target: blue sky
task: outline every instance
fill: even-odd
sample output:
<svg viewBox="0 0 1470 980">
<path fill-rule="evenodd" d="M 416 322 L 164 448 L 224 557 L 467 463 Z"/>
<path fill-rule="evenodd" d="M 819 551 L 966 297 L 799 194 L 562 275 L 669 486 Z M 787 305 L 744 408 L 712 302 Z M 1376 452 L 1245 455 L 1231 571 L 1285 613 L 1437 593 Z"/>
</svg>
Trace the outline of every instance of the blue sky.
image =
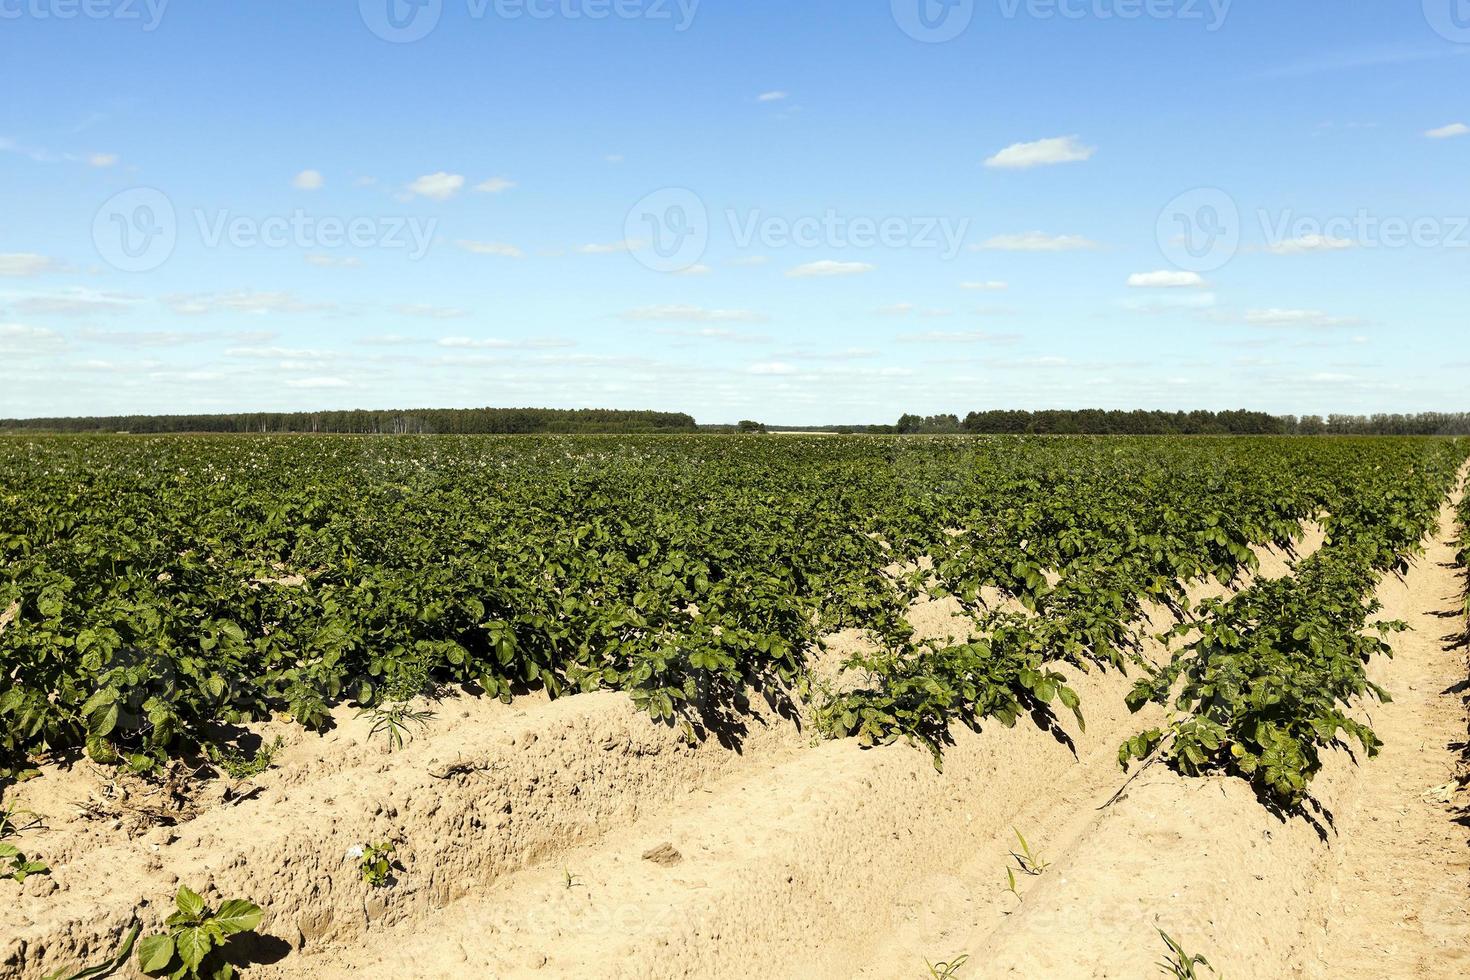
<svg viewBox="0 0 1470 980">
<path fill-rule="evenodd" d="M 0 416 L 470 405 L 646 407 L 689 411 L 702 421 L 888 421 L 900 414 L 1000 407 L 1254 408 L 1291 413 L 1466 410 L 1465 306 L 1470 254 L 1470 0 L 1277 3 L 1211 0 L 454 0 L 218 4 L 186 0 L 0 0 L 0 261 Z"/>
</svg>

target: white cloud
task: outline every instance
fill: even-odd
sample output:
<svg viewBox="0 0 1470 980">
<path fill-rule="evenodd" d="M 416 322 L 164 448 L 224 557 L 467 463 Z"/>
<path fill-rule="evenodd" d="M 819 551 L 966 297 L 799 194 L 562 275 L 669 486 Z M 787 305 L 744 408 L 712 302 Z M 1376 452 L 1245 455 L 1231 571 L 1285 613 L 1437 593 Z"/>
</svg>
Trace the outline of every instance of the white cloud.
<svg viewBox="0 0 1470 980">
<path fill-rule="evenodd" d="M 292 185 L 295 189 L 309 191 L 320 190 L 324 185 L 324 177 L 318 170 L 308 169 L 300 172 L 293 178 Z"/>
<path fill-rule="evenodd" d="M 61 271 L 64 266 L 58 260 L 33 253 L 0 253 L 0 278 L 31 278 L 45 273 Z"/>
<path fill-rule="evenodd" d="M 977 245 L 970 246 L 972 250 L 1014 251 L 1021 252 L 1053 252 L 1091 250 L 1101 248 L 1098 243 L 1079 235 L 1052 235 L 1038 231 L 1017 234 L 1011 234 L 995 236 Z"/>
<path fill-rule="evenodd" d="M 984 291 L 993 292 L 1004 291 L 1009 288 L 1009 284 L 1004 281 L 971 281 L 961 283 L 959 288 L 974 291 Z"/>
<path fill-rule="evenodd" d="M 236 291 L 222 294 L 172 294 L 161 297 L 161 302 L 175 314 L 187 316 L 227 313 L 256 315 L 293 314 L 330 311 L 336 308 L 335 304 L 303 301 L 286 292 L 260 292 Z"/>
<path fill-rule="evenodd" d="M 609 154 L 604 157 L 605 162 L 614 165 L 622 164 L 625 160 L 624 154 Z"/>
<path fill-rule="evenodd" d="M 17 295 L 12 302 L 12 310 L 23 315 L 84 316 L 121 314 L 129 311 L 136 305 L 137 297 L 121 293 L 101 292 L 80 288 L 71 288 L 58 293 Z"/>
<path fill-rule="evenodd" d="M 472 241 L 474 240 L 456 240 L 455 245 L 464 250 L 476 254 L 519 259 L 524 257 L 524 252 L 519 248 L 513 245 L 503 243 Z"/>
<path fill-rule="evenodd" d="M 1021 337 L 1016 333 L 996 333 L 985 331 L 964 331 L 952 332 L 930 331 L 922 333 L 903 335 L 898 338 L 901 342 L 916 343 L 1006 345 L 1017 342 Z"/>
<path fill-rule="evenodd" d="M 410 198 L 417 196 L 439 201 L 445 201 L 456 195 L 465 185 L 465 176 L 440 171 L 419 177 L 407 186 L 406 193 Z"/>
<path fill-rule="evenodd" d="M 727 341 L 740 343 L 761 342 L 770 339 L 762 335 L 735 331 L 727 328 L 711 327 L 701 328 L 661 328 L 655 331 L 658 335 L 693 339 Z"/>
<path fill-rule="evenodd" d="M 603 244 L 595 243 L 578 246 L 575 250 L 578 254 L 589 255 L 601 255 L 616 254 L 637 251 L 645 247 L 647 243 L 640 240 L 625 240 L 623 241 Z"/>
<path fill-rule="evenodd" d="M 426 304 L 398 304 L 390 307 L 392 312 L 403 316 L 436 319 L 451 319 L 460 318 L 468 315 L 466 311 L 456 308 L 450 308 L 438 307 Z"/>
<path fill-rule="evenodd" d="M 758 96 L 758 101 L 765 103 L 783 101 L 789 98 L 789 92 L 777 90 L 765 92 Z"/>
<path fill-rule="evenodd" d="M 1132 288 L 1204 288 L 1208 283 L 1197 273 L 1188 271 L 1170 270 L 1162 270 L 1148 273 L 1136 273 L 1129 276 L 1127 285 Z"/>
<path fill-rule="evenodd" d="M 985 161 L 987 167 L 1001 169 L 1027 169 L 1040 166 L 1087 161 L 1095 154 L 1096 148 L 1083 145 L 1077 136 L 1064 136 L 1029 142 L 1012 144 Z"/>
<path fill-rule="evenodd" d="M 475 186 L 475 190 L 482 193 L 499 194 L 516 187 L 517 182 L 503 177 L 492 177 Z"/>
<path fill-rule="evenodd" d="M 906 302 L 902 302 L 880 308 L 876 311 L 879 315 L 890 316 L 906 316 L 912 314 L 916 308 L 914 304 Z"/>
<path fill-rule="evenodd" d="M 795 374 L 798 368 L 785 362 L 773 361 L 754 364 L 748 368 L 748 373 L 758 375 L 777 376 Z"/>
<path fill-rule="evenodd" d="M 358 257 L 338 257 L 322 254 L 308 254 L 305 258 L 307 264 L 319 268 L 359 268 L 363 264 Z"/>
<path fill-rule="evenodd" d="M 295 389 L 335 389 L 352 387 L 351 382 L 343 378 L 331 376 L 322 376 L 290 380 L 284 382 L 287 387 Z"/>
<path fill-rule="evenodd" d="M 770 320 L 769 315 L 747 310 L 708 309 L 690 305 L 659 305 L 632 310 L 621 314 L 622 319 L 638 322 L 728 323 L 764 323 Z"/>
<path fill-rule="evenodd" d="M 64 339 L 55 331 L 48 329 L 19 324 L 8 324 L 0 323 L 0 352 L 11 354 L 37 353 L 64 345 Z"/>
<path fill-rule="evenodd" d="M 1344 250 L 1354 248 L 1357 243 L 1349 239 L 1315 234 L 1309 234 L 1295 238 L 1283 240 L 1266 246 L 1266 251 L 1276 255 L 1293 255 L 1314 252 Z"/>
<path fill-rule="evenodd" d="M 770 260 L 768 256 L 758 255 L 752 256 L 743 256 L 730 260 L 730 264 L 734 266 L 745 267 L 759 267 L 769 264 Z"/>
<path fill-rule="evenodd" d="M 1462 136 L 1470 135 L 1470 127 L 1463 123 L 1454 123 L 1443 127 L 1431 130 L 1425 133 L 1428 138 L 1435 139 L 1445 139 Z"/>
<path fill-rule="evenodd" d="M 1301 328 L 1318 329 L 1343 327 L 1360 325 L 1364 322 L 1360 318 L 1331 316 L 1321 311 L 1296 309 L 1269 308 L 1247 311 L 1244 318 L 1246 323 L 1253 326 L 1276 328 Z"/>
<path fill-rule="evenodd" d="M 710 275 L 713 271 L 710 266 L 703 264 L 695 264 L 684 269 L 676 271 L 674 275 L 685 277 L 701 277 Z"/>
<path fill-rule="evenodd" d="M 89 156 L 88 161 L 89 165 L 98 168 L 110 168 L 118 163 L 119 158 L 116 154 L 108 153 L 94 153 Z"/>
<path fill-rule="evenodd" d="M 872 264 L 859 262 L 844 262 L 829 260 L 822 260 L 798 266 L 786 272 L 787 278 L 823 278 L 859 275 L 874 271 L 876 267 Z"/>
<path fill-rule="evenodd" d="M 340 356 L 333 351 L 314 349 L 290 348 L 271 346 L 269 347 L 243 347 L 231 348 L 225 351 L 225 356 L 233 358 L 246 359 L 305 361 L 326 361 Z"/>
<path fill-rule="evenodd" d="M 544 350 L 576 346 L 570 341 L 552 338 L 543 338 L 524 340 L 509 340 L 498 338 L 476 338 L 464 336 L 452 336 L 439 339 L 436 343 L 440 348 L 463 350 Z"/>
</svg>

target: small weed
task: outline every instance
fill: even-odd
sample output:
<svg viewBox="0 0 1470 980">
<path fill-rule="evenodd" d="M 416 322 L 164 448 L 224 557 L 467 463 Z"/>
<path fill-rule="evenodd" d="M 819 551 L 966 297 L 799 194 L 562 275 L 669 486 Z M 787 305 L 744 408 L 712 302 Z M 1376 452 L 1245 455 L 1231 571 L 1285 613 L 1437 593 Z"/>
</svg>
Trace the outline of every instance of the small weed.
<svg viewBox="0 0 1470 980">
<path fill-rule="evenodd" d="M 580 876 L 572 874 L 569 869 L 564 869 L 564 878 L 565 888 L 568 890 L 578 887 L 586 887 Z"/>
<path fill-rule="evenodd" d="M 235 968 L 225 959 L 225 950 L 232 937 L 254 931 L 263 918 L 263 911 L 253 903 L 238 899 L 223 902 L 217 911 L 208 908 L 203 898 L 185 886 L 181 886 L 175 900 L 177 911 L 166 919 L 166 933 L 147 937 L 139 944 L 137 958 L 140 971 L 151 976 L 167 975 L 172 980 L 232 980 Z"/>
<path fill-rule="evenodd" d="M 284 747 L 284 740 L 278 736 L 270 743 L 261 745 L 253 757 L 248 758 L 239 749 L 224 749 L 215 751 L 214 765 L 228 777 L 235 780 L 249 779 L 260 775 L 273 766 L 276 754 Z"/>
<path fill-rule="evenodd" d="M 70 972 L 66 969 L 59 970 L 45 976 L 42 980 L 99 980 L 112 975 L 122 968 L 129 958 L 141 931 L 141 925 L 135 923 L 126 935 L 118 953 L 110 961 L 91 967 L 87 967 L 75 972 Z"/>
<path fill-rule="evenodd" d="M 0 844 L 0 877 L 8 878 L 22 884 L 29 876 L 50 874 L 50 868 L 40 861 L 30 861 L 14 845 Z"/>
<path fill-rule="evenodd" d="M 1013 828 L 1013 830 L 1021 848 L 1019 852 L 1012 850 L 1011 855 L 1017 862 L 1021 871 L 1029 876 L 1038 876 L 1042 874 L 1050 867 L 1050 863 L 1046 861 L 1031 849 L 1027 841 L 1019 831 Z"/>
<path fill-rule="evenodd" d="M 35 812 L 8 807 L 0 807 L 0 841 L 41 826 L 43 820 Z"/>
<path fill-rule="evenodd" d="M 391 842 L 384 842 L 379 844 L 366 846 L 362 851 L 359 867 L 362 880 L 375 888 L 385 888 L 392 884 L 395 865 L 396 845 Z"/>
<path fill-rule="evenodd" d="M 1023 902 L 1024 900 L 1018 889 L 1014 869 L 1007 867 L 1006 871 L 1008 884 L 1007 891 L 1015 897 L 1019 902 Z"/>
<path fill-rule="evenodd" d="M 359 718 L 367 717 L 372 719 L 373 723 L 368 736 L 369 741 L 380 734 L 385 736 L 390 751 L 400 750 L 407 739 L 411 739 L 412 735 L 409 731 L 409 726 L 416 725 L 421 729 L 434 717 L 434 712 L 426 710 L 413 710 L 407 702 L 401 702 L 385 707 L 362 708 L 358 713 Z"/>
<path fill-rule="evenodd" d="M 1167 976 L 1173 977 L 1177 980 L 1199 980 L 1200 976 L 1196 968 L 1202 966 L 1214 975 L 1215 971 L 1204 956 L 1187 954 L 1181 945 L 1161 929 L 1158 929 L 1159 934 L 1169 948 L 1169 955 L 1159 962 L 1160 971 Z"/>
<path fill-rule="evenodd" d="M 962 954 L 949 961 L 942 961 L 934 963 L 926 963 L 931 977 L 935 980 L 951 980 L 957 976 L 959 971 L 969 959 L 968 954 Z"/>
</svg>

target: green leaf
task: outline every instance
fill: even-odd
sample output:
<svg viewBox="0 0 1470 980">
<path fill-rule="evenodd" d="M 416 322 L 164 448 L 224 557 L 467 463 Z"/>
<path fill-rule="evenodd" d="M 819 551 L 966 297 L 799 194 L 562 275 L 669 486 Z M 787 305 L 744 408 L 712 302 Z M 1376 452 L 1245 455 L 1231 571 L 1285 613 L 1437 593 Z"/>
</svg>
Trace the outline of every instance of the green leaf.
<svg viewBox="0 0 1470 980">
<path fill-rule="evenodd" d="M 196 921 L 201 918 L 206 908 L 205 900 L 186 886 L 181 885 L 176 897 L 176 907 L 181 915 L 192 921 Z"/>
<path fill-rule="evenodd" d="M 157 935 L 145 938 L 138 945 L 138 964 L 141 971 L 149 975 L 160 974 L 168 970 L 169 966 L 175 955 L 175 943 L 169 935 Z"/>
<path fill-rule="evenodd" d="M 174 938 L 176 950 L 181 961 L 191 970 L 196 971 L 213 947 L 214 943 L 206 927 L 184 927 L 177 932 Z"/>
<path fill-rule="evenodd" d="M 258 906 L 248 901 L 235 899 L 223 902 L 211 921 L 219 926 L 224 936 L 254 931 L 263 919 L 263 912 Z"/>
</svg>

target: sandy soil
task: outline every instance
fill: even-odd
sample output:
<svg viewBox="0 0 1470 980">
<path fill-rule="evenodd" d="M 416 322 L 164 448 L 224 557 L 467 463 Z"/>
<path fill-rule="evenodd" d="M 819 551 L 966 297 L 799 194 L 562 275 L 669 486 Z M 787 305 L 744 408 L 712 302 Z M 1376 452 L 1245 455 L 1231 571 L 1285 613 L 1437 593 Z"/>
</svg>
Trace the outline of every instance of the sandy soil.
<svg viewBox="0 0 1470 980">
<path fill-rule="evenodd" d="M 1063 717 L 1050 734 L 1031 723 L 958 733 L 940 774 L 925 751 L 902 745 L 866 752 L 850 742 L 817 742 L 797 723 L 756 702 L 737 745 L 687 745 L 676 730 L 653 724 L 616 694 L 501 704 L 451 698 L 405 750 L 389 755 L 347 711 L 324 738 L 283 725 L 279 766 L 254 780 L 159 797 L 84 762 L 19 787 L 5 802 L 45 815 L 45 827 L 22 835 L 22 848 L 50 861 L 55 874 L 17 886 L 0 881 L 0 977 L 30 977 L 105 959 L 136 915 L 151 926 L 179 882 L 268 906 L 248 976 L 741 977 L 925 977 L 929 962 L 970 954 L 958 977 L 1137 977 L 1151 975 L 1163 951 L 1158 924 L 1231 977 L 1461 975 L 1466 946 L 1466 830 L 1430 788 L 1449 786 L 1466 725 L 1460 697 L 1439 693 L 1466 678 L 1464 657 L 1438 642 L 1453 621 L 1433 618 L 1456 586 L 1440 536 L 1405 583 L 1385 583 L 1386 612 L 1425 628 L 1405 636 L 1381 679 L 1401 697 L 1373 714 L 1391 749 L 1364 769 L 1335 759 L 1318 792 L 1334 819 L 1318 829 L 1269 817 L 1239 780 L 1184 780 L 1154 769 L 1103 810 L 1124 781 L 1115 759 L 1117 742 L 1153 721 L 1122 706 L 1129 679 L 1099 672 L 1074 677 L 1089 722 L 1085 732 Z M 401 864 L 392 888 L 372 889 L 359 879 L 350 847 L 396 840 Z M 1052 866 L 1006 890 L 1015 827 Z M 932 636 L 965 632 L 943 602 L 915 610 L 916 625 Z M 1284 556 L 1265 555 L 1263 573 L 1286 573 Z M 858 636 L 837 636 L 831 658 L 862 642 Z M 1322 540 L 1314 528 L 1302 547 L 1309 554 Z"/>
</svg>

